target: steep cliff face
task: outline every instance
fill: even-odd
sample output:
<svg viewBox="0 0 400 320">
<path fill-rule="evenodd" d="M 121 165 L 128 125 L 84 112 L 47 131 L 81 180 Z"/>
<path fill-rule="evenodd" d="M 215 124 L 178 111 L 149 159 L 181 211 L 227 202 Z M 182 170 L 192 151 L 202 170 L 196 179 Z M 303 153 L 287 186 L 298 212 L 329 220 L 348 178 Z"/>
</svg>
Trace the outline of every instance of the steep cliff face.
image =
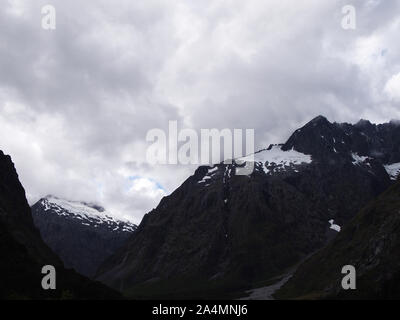
<svg viewBox="0 0 400 320">
<path fill-rule="evenodd" d="M 0 151 L 0 299 L 43 299 L 78 298 L 91 299 L 108 298 L 112 299 L 120 297 L 118 293 L 97 282 L 92 281 L 70 270 L 65 269 L 61 261 L 42 240 L 38 230 L 34 227 L 31 212 L 25 196 L 25 192 L 20 182 L 16 171 L 10 157 Z M 57 290 L 43 290 L 41 286 L 42 275 L 41 270 L 44 265 L 53 265 L 56 269 Z"/>
<path fill-rule="evenodd" d="M 32 206 L 32 214 L 35 226 L 38 228 L 44 241 L 61 259 L 66 267 L 74 269 L 81 274 L 89 277 L 93 277 L 98 268 L 103 261 L 117 250 L 133 233 L 137 226 L 127 221 L 118 220 L 99 206 L 87 203 L 70 201 L 52 196 L 48 196 L 41 199 Z"/>
<path fill-rule="evenodd" d="M 331 123 L 323 117 L 317 117 L 293 134 L 285 145 L 274 145 L 255 154 L 253 159 L 245 158 L 246 161 L 254 161 L 256 170 L 249 176 L 236 176 L 235 170 L 239 164 L 220 164 L 210 167 L 201 167 L 174 192 L 162 200 L 156 209 L 146 215 L 135 233 L 127 243 L 103 264 L 98 273 L 98 279 L 118 289 L 139 297 L 144 296 L 187 297 L 187 293 L 208 298 L 212 289 L 220 292 L 250 287 L 279 273 L 293 265 L 306 255 L 322 247 L 331 236 L 331 225 L 343 226 L 369 201 L 386 189 L 391 183 L 391 177 L 385 167 L 398 159 L 390 154 L 399 151 L 399 143 L 396 139 L 380 145 L 370 144 L 374 150 L 367 153 L 352 148 L 360 143 L 358 139 L 376 139 L 352 125 Z M 393 133 L 380 137 L 392 140 Z"/>
<path fill-rule="evenodd" d="M 31 256 L 38 261 L 51 260 L 58 265 L 61 265 L 61 261 L 55 257 L 51 250 L 41 242 L 39 231 L 33 225 L 33 221 L 29 205 L 26 199 L 24 189 L 19 181 L 18 176 L 10 156 L 6 155 L 0 151 L 0 220 L 13 238 L 23 246 L 25 247 Z"/>
<path fill-rule="evenodd" d="M 400 299 L 400 181 L 399 181 L 376 200 L 367 205 L 342 231 L 332 243 L 302 264 L 289 282 L 276 294 L 276 298 L 288 299 Z M 345 275 L 340 273 L 344 265 L 353 265 L 356 270 L 356 290 L 343 290 L 341 283 L 342 279 Z"/>
</svg>

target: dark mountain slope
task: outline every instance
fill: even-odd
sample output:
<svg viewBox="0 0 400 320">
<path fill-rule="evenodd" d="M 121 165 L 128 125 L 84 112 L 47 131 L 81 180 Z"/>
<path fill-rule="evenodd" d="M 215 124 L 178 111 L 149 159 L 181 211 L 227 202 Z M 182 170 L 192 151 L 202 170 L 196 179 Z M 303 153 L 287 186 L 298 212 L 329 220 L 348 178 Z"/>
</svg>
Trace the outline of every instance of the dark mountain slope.
<svg viewBox="0 0 400 320">
<path fill-rule="evenodd" d="M 0 150 L 0 299 L 11 299 L 19 298 L 30 299 L 41 299 L 78 298 L 82 299 L 119 298 L 119 294 L 99 283 L 90 280 L 70 270 L 65 269 L 58 258 L 44 243 L 41 239 L 39 233 L 33 224 L 30 208 L 27 202 L 24 189 L 20 183 L 15 169 L 10 157 L 5 155 Z M 57 272 L 57 289 L 44 291 L 41 287 L 41 280 L 43 276 L 40 271 L 44 265 L 53 265 Z"/>
<path fill-rule="evenodd" d="M 14 239 L 27 248 L 37 259 L 42 260 L 49 259 L 54 255 L 47 246 L 43 246 L 38 231 L 33 226 L 32 215 L 31 217 L 30 209 L 25 197 L 25 192 L 18 179 L 18 177 L 11 159 L 8 155 L 4 155 L 0 150 L 0 221 L 2 221 L 11 233 Z"/>
<path fill-rule="evenodd" d="M 331 123 L 324 117 L 318 116 L 300 129 L 296 130 L 283 147 L 282 150 L 289 150 L 293 148 L 301 153 L 312 154 L 318 157 L 329 156 L 337 153 L 346 154 L 356 154 L 360 156 L 367 156 L 383 164 L 400 163 L 400 123 L 396 121 L 379 125 L 373 124 L 366 120 L 360 120 L 357 124 L 353 125 L 346 123 Z"/>
<path fill-rule="evenodd" d="M 293 277 L 277 294 L 277 298 L 286 299 L 300 298 L 305 299 L 319 299 L 323 298 L 338 299 L 400 299 L 400 180 L 376 200 L 367 205 L 342 231 L 332 243 L 301 265 Z M 341 270 L 344 265 L 353 265 L 357 272 L 357 290 L 343 290 L 341 286 L 342 277 Z"/>
<path fill-rule="evenodd" d="M 341 124 L 333 124 L 322 117 L 318 117 L 295 132 L 284 146 L 275 145 L 254 155 L 253 160 L 246 157 L 247 161 L 255 161 L 255 171 L 249 176 L 235 176 L 236 164 L 228 165 L 221 164 L 211 167 L 201 167 L 174 192 L 162 200 L 156 209 L 146 215 L 135 233 L 125 246 L 103 264 L 98 273 L 98 279 L 120 290 L 128 292 L 136 297 L 154 296 L 167 297 L 188 297 L 188 293 L 200 297 L 209 297 L 212 290 L 220 292 L 250 287 L 279 273 L 293 265 L 306 255 L 323 246 L 329 238 L 330 219 L 341 225 L 345 224 L 369 201 L 386 189 L 391 183 L 382 159 L 362 156 L 352 149 L 353 141 L 342 128 Z M 337 140 L 342 146 L 336 145 Z"/>
<path fill-rule="evenodd" d="M 80 202 L 69 201 L 52 196 L 48 196 L 35 203 L 32 207 L 32 214 L 35 226 L 39 229 L 42 237 L 45 242 L 62 260 L 65 266 L 74 269 L 81 274 L 89 277 L 93 277 L 99 266 L 105 259 L 116 251 L 131 235 L 137 226 L 127 221 L 118 220 L 114 218 L 102 208 L 98 206 Z"/>
</svg>

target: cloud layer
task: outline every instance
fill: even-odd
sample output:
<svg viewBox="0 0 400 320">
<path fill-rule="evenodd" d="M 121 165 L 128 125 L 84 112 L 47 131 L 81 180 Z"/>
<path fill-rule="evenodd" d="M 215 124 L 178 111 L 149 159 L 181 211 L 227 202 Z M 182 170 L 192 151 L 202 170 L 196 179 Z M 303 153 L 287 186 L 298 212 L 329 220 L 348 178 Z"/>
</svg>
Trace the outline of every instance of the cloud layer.
<svg viewBox="0 0 400 320">
<path fill-rule="evenodd" d="M 97 201 L 118 216 L 124 216 L 139 222 L 144 213 L 156 206 L 161 197 L 173 191 L 193 170 L 193 166 L 150 166 L 146 161 L 146 133 L 153 128 L 168 129 L 168 120 L 178 120 L 180 126 L 199 130 L 203 128 L 255 128 L 257 147 L 264 147 L 270 143 L 283 142 L 293 130 L 316 115 L 323 114 L 333 121 L 354 122 L 361 118 L 381 122 L 400 117 L 400 47 L 398 38 L 400 23 L 399 0 L 352 1 L 357 13 L 357 30 L 345 30 L 341 27 L 342 9 L 346 1 L 287 0 L 273 1 L 193 1 L 130 1 L 126 0 L 66 1 L 56 0 L 50 1 L 57 11 L 57 30 L 47 31 L 41 28 L 41 9 L 48 1 L 13 0 L 5 2 L 0 9 L 0 148 L 12 156 L 31 203 L 49 193 L 75 200 Z"/>
</svg>

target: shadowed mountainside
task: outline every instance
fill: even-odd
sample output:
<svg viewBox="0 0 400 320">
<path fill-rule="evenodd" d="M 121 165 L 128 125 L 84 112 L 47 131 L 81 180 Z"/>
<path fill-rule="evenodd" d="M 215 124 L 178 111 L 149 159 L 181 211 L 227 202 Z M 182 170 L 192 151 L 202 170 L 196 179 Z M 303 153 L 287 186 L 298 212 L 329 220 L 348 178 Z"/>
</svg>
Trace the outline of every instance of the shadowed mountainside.
<svg viewBox="0 0 400 320">
<path fill-rule="evenodd" d="M 285 299 L 400 299 L 400 181 L 399 181 L 375 200 L 366 206 L 342 231 L 332 243 L 302 264 L 286 285 L 276 293 L 276 298 Z M 357 280 L 357 290 L 342 290 L 341 281 L 344 276 L 341 271 L 344 265 L 352 265 L 356 268 Z"/>
<path fill-rule="evenodd" d="M 19 181 L 18 176 L 10 157 L 0 152 L 0 299 L 117 299 L 121 297 L 118 293 L 100 283 L 92 281 L 78 274 L 72 270 L 65 269 L 61 261 L 43 242 L 37 229 L 34 227 L 30 209 L 25 196 L 25 192 Z M 42 275 L 41 270 L 44 265 L 53 265 L 56 269 L 57 290 L 43 290 L 41 286 Z"/>
<path fill-rule="evenodd" d="M 331 123 L 321 115 L 294 132 L 285 145 L 272 145 L 254 155 L 255 171 L 249 176 L 234 175 L 237 164 L 220 164 L 209 167 L 202 166 L 169 196 L 164 198 L 156 209 L 146 214 L 137 230 L 127 244 L 106 260 L 99 270 L 97 279 L 134 297 L 142 298 L 151 297 L 187 298 L 192 297 L 209 298 L 215 294 L 219 297 L 225 293 L 254 287 L 259 283 L 280 273 L 298 262 L 307 255 L 324 246 L 331 237 L 330 221 L 343 226 L 367 203 L 386 189 L 397 173 L 387 167 L 400 162 L 399 151 L 400 143 L 398 136 L 400 127 L 393 123 L 376 126 L 364 121 L 355 125 Z"/>
</svg>

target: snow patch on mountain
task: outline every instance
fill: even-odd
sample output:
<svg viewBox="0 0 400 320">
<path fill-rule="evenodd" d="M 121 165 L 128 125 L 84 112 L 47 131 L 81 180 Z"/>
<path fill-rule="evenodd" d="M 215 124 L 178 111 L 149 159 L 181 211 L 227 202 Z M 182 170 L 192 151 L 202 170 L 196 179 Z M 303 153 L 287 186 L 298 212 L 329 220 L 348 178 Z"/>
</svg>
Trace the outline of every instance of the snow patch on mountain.
<svg viewBox="0 0 400 320">
<path fill-rule="evenodd" d="M 354 161 L 352 162 L 354 166 L 355 165 L 360 165 L 364 163 L 365 161 L 369 159 L 369 157 L 365 156 L 359 156 L 358 154 L 354 153 L 352 153 L 352 157 Z"/>
<path fill-rule="evenodd" d="M 334 230 L 338 232 L 342 231 L 341 230 L 341 227 L 339 225 L 335 224 L 333 219 L 331 220 L 329 220 L 330 225 L 330 229 Z"/>
<path fill-rule="evenodd" d="M 105 225 L 111 228 L 115 231 L 129 232 L 133 232 L 137 226 L 126 220 L 119 220 L 115 218 L 101 207 L 80 202 L 61 199 L 53 196 L 49 196 L 39 201 L 43 207 L 45 212 L 51 211 L 61 216 L 70 216 L 78 220 L 80 220 L 83 225 L 92 225 L 97 228 L 100 225 Z"/>
<path fill-rule="evenodd" d="M 281 145 L 273 145 L 270 149 L 264 150 L 258 152 L 254 154 L 240 159 L 242 161 L 253 161 L 262 165 L 265 173 L 268 174 L 284 171 L 295 166 L 305 164 L 309 164 L 313 161 L 311 155 L 307 155 L 299 152 L 292 149 L 287 151 L 283 151 Z"/>
<path fill-rule="evenodd" d="M 400 163 L 392 163 L 394 164 L 386 165 L 384 167 L 392 180 L 396 180 L 400 173 Z"/>
<path fill-rule="evenodd" d="M 218 170 L 218 166 L 215 166 L 215 167 L 208 169 L 207 173 L 205 175 L 201 180 L 196 183 L 201 184 L 205 183 L 210 182 L 211 178 L 216 174 L 217 174 Z M 206 186 L 210 185 L 208 184 L 204 185 Z"/>
</svg>

